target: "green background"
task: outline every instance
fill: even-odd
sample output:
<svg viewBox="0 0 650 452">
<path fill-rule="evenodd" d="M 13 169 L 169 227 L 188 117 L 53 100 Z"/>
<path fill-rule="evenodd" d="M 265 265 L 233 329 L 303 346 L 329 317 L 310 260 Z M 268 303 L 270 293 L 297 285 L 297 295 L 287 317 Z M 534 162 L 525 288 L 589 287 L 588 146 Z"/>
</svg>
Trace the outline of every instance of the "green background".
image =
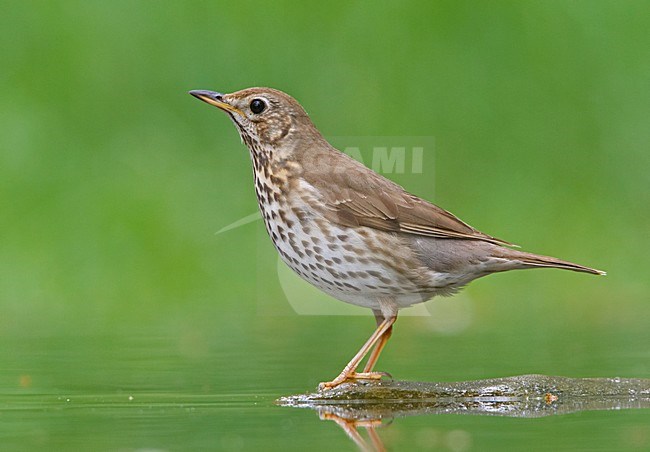
<svg viewBox="0 0 650 452">
<path fill-rule="evenodd" d="M 252 86 L 272 86 L 296 96 L 326 137 L 434 137 L 435 150 L 424 155 L 422 174 L 388 174 L 410 191 L 450 210 L 480 230 L 522 245 L 526 250 L 553 255 L 608 271 L 607 278 L 557 271 L 513 272 L 476 281 L 459 296 L 465 327 L 450 332 L 435 327 L 433 317 L 402 317 L 379 366 L 401 379 L 461 380 L 533 373 L 579 377 L 650 377 L 649 325 L 650 135 L 650 3 L 646 1 L 444 2 L 129 2 L 125 1 L 0 2 L 0 393 L 0 440 L 12 446 L 73 448 L 91 443 L 101 448 L 249 448 L 353 447 L 333 425 L 320 424 L 313 413 L 276 408 L 269 402 L 279 395 L 308 390 L 335 375 L 375 325 L 371 317 L 296 315 L 279 287 L 276 254 L 259 221 L 215 236 L 217 230 L 256 211 L 249 156 L 226 116 L 186 94 L 191 88 L 229 92 Z M 513 437 L 510 420 L 471 418 L 421 418 L 390 427 L 391 446 L 441 447 L 415 431 L 466 429 L 471 438 L 469 448 L 543 447 L 535 438 L 551 438 L 548 447 L 572 447 L 585 441 L 625 448 L 650 447 L 647 411 L 526 422 Z M 167 415 L 114 406 L 114 396 L 122 394 L 166 394 L 182 403 L 184 393 L 229 401 L 203 414 L 203 424 L 171 403 Z M 98 398 L 95 417 L 62 408 L 68 396 Z M 23 410 L 25 399 L 36 405 L 35 411 Z M 429 302 L 446 307 L 455 299 Z"/>
</svg>

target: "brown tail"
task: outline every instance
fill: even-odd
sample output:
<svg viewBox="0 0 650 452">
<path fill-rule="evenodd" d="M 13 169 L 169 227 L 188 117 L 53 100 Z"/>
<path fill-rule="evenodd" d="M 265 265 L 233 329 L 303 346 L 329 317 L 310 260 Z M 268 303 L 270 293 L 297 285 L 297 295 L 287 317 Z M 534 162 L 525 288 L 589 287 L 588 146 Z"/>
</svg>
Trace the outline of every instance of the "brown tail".
<svg viewBox="0 0 650 452">
<path fill-rule="evenodd" d="M 606 275 L 606 272 L 559 259 L 552 257 L 523 252 L 506 248 L 500 248 L 498 252 L 494 253 L 494 257 L 504 258 L 521 264 L 516 268 L 556 268 L 599 275 Z"/>
</svg>

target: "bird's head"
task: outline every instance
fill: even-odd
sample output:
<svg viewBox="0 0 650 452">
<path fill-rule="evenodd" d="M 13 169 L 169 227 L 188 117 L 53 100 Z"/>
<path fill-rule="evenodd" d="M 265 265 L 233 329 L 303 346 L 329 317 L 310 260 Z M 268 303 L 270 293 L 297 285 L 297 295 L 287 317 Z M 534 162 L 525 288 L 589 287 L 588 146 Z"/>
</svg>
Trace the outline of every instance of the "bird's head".
<svg viewBox="0 0 650 452">
<path fill-rule="evenodd" d="M 307 139 L 322 139 L 305 111 L 297 101 L 285 93 L 271 88 L 249 88 L 228 94 L 202 90 L 195 90 L 188 92 L 193 96 L 209 104 L 219 108 L 228 114 L 236 126 L 242 139 L 253 153 L 259 148 L 269 150 L 283 150 L 289 153 L 288 144 Z"/>
</svg>

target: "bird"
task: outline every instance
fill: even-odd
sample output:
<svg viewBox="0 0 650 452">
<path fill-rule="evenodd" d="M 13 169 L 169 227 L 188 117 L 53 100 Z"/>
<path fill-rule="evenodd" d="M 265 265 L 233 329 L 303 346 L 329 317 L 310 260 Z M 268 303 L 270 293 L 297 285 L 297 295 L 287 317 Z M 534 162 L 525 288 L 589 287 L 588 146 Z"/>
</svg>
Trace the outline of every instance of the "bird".
<svg viewBox="0 0 650 452">
<path fill-rule="evenodd" d="M 272 88 L 252 87 L 227 94 L 206 90 L 191 90 L 189 94 L 225 112 L 234 124 L 249 152 L 252 163 L 256 196 L 265 227 L 281 259 L 302 278 L 333 298 L 373 310 L 377 328 L 335 379 L 320 383 L 319 390 L 329 390 L 347 382 L 362 380 L 379 380 L 390 373 L 374 371 L 375 364 L 391 335 L 399 310 L 437 297 L 452 295 L 473 280 L 494 273 L 517 269 L 556 268 L 605 276 L 603 271 L 551 257 L 529 253 L 515 249 L 516 245 L 479 231 L 442 208 L 408 192 L 404 188 L 370 169 L 332 146 L 317 129 L 300 103 L 284 92 Z M 365 367 L 359 367 L 366 356 Z"/>
</svg>

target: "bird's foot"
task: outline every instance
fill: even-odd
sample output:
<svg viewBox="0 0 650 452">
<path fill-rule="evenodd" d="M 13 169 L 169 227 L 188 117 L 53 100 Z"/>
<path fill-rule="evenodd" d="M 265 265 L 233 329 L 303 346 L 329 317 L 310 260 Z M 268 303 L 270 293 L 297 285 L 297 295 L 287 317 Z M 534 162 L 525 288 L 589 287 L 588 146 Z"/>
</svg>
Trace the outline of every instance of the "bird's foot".
<svg viewBox="0 0 650 452">
<path fill-rule="evenodd" d="M 385 372 L 351 372 L 349 373 L 343 373 L 338 376 L 333 380 L 328 382 L 321 382 L 319 385 L 319 390 L 327 390 L 332 389 L 346 382 L 361 380 L 379 380 L 383 377 L 387 377 L 391 379 L 393 378 L 389 373 Z"/>
</svg>

